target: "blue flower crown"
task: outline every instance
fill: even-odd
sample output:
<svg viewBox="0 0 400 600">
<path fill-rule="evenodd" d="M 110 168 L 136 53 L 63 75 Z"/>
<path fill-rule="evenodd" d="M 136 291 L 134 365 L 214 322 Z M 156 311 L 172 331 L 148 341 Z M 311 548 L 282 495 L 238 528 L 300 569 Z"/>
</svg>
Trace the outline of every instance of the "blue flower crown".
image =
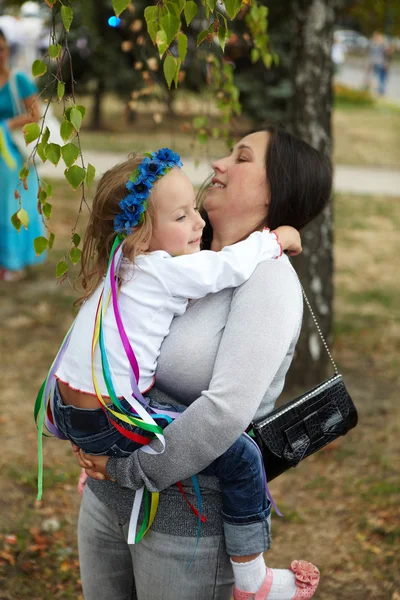
<svg viewBox="0 0 400 600">
<path fill-rule="evenodd" d="M 126 185 L 129 194 L 118 203 L 121 211 L 114 219 L 114 230 L 122 237 L 131 234 L 134 227 L 135 227 L 144 221 L 144 213 L 148 207 L 148 199 L 152 188 L 155 182 L 169 171 L 175 166 L 179 167 L 183 166 L 179 155 L 168 148 L 163 148 L 159 150 L 151 153 L 145 153 L 144 158 L 138 166 L 132 173 Z"/>
</svg>

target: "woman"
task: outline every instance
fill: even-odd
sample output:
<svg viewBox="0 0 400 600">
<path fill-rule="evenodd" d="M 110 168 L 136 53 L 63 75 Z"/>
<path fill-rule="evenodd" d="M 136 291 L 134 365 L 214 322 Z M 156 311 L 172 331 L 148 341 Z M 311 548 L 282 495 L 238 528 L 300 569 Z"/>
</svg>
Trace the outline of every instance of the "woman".
<svg viewBox="0 0 400 600">
<path fill-rule="evenodd" d="M 44 256 L 36 257 L 33 242 L 36 237 L 43 235 L 44 228 L 37 207 L 38 183 L 34 172 L 27 177 L 27 189 L 20 184 L 19 173 L 24 163 L 24 158 L 13 141 L 11 132 L 22 128 L 25 124 L 34 122 L 39 120 L 40 116 L 36 101 L 37 97 L 36 88 L 32 81 L 22 72 L 12 73 L 8 67 L 9 49 L 4 35 L 0 30 L 0 193 L 1 197 L 0 220 L 0 279 L 8 281 L 18 280 L 22 275 L 22 271 L 25 266 L 35 264 L 44 260 Z M 21 207 L 28 212 L 29 220 L 28 230 L 21 226 L 19 233 L 11 223 L 11 216 Z M 25 107 L 25 112 L 18 114 L 18 109 L 15 105 L 16 101 Z M 21 198 L 21 205 L 16 201 L 15 194 L 17 187 Z M 13 96 L 18 93 L 18 99 Z"/>
<path fill-rule="evenodd" d="M 180 403 L 189 406 L 182 416 L 165 429 L 166 449 L 163 454 L 152 456 L 139 452 L 126 459 L 76 456 L 91 478 L 84 492 L 79 521 L 79 551 L 85 600 L 112 598 L 120 600 L 136 599 L 177 600 L 229 600 L 232 593 L 232 571 L 224 546 L 221 523 L 221 500 L 216 479 L 199 476 L 206 522 L 202 526 L 200 539 L 196 548 L 197 524 L 174 483 L 199 472 L 230 447 L 252 420 L 260 420 L 270 412 L 283 387 L 285 375 L 292 359 L 302 321 L 302 297 L 298 280 L 287 258 L 282 258 L 259 266 L 248 282 L 235 290 L 226 290 L 192 303 L 185 315 L 174 321 L 159 358 L 156 388 L 150 393 L 155 400 Z M 270 128 L 243 138 L 234 148 L 231 155 L 214 163 L 215 176 L 203 203 L 213 230 L 211 248 L 216 251 L 243 238 L 267 225 L 272 229 L 283 223 L 301 229 L 323 209 L 331 193 L 331 170 L 328 161 L 308 145 L 280 129 Z M 134 494 L 144 483 L 152 491 L 162 490 L 158 511 L 152 528 L 138 545 L 128 546 L 126 542 L 127 530 Z M 253 537 L 261 535 L 268 541 L 269 531 L 253 531 Z M 185 487 L 192 503 L 196 501 L 189 484 Z M 282 596 L 267 595 L 273 600 Z"/>
</svg>

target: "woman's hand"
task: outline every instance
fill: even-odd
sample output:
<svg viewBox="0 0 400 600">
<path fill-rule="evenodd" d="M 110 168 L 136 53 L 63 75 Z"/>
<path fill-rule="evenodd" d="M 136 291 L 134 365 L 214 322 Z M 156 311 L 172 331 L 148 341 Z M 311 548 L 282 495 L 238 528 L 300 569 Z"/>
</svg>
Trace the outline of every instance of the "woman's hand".
<svg viewBox="0 0 400 600">
<path fill-rule="evenodd" d="M 74 444 L 71 443 L 74 452 L 76 457 L 79 464 L 86 472 L 88 476 L 94 479 L 99 480 L 103 480 L 107 479 L 113 481 L 111 477 L 107 474 L 106 468 L 109 457 L 104 455 L 98 456 L 90 455 L 86 454 Z"/>
<path fill-rule="evenodd" d="M 302 247 L 301 238 L 299 232 L 294 228 L 290 226 L 280 226 L 273 231 L 277 236 L 278 240 L 281 245 L 283 251 L 287 251 L 290 256 L 296 256 L 302 252 Z"/>
</svg>

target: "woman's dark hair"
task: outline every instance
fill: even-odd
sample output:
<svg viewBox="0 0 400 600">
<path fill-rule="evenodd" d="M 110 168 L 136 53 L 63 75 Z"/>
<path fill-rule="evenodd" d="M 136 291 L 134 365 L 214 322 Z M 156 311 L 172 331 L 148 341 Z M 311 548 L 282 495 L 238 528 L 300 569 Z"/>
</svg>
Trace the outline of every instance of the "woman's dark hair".
<svg viewBox="0 0 400 600">
<path fill-rule="evenodd" d="M 321 213 L 329 200 L 332 189 L 332 167 L 329 159 L 307 143 L 286 131 L 281 126 L 273 125 L 266 128 L 269 137 L 265 158 L 267 182 L 270 195 L 267 224 L 270 229 L 274 229 L 282 225 L 289 225 L 299 230 L 303 228 Z"/>
<path fill-rule="evenodd" d="M 285 130 L 283 126 L 274 124 L 266 127 L 265 131 L 269 136 L 265 158 L 266 176 L 270 199 L 266 223 L 260 223 L 260 227 L 267 226 L 272 230 L 282 225 L 289 225 L 299 230 L 303 228 L 321 213 L 329 200 L 332 189 L 332 167 L 329 159 L 310 145 Z M 201 214 L 207 223 L 203 233 L 203 248 L 209 248 L 212 240 L 212 229 L 204 210 Z M 199 192 L 200 204 L 206 190 L 210 181 L 207 181 Z"/>
<path fill-rule="evenodd" d="M 7 43 L 7 39 L 3 31 L 0 28 L 0 39 L 3 39 L 5 43 Z"/>
</svg>

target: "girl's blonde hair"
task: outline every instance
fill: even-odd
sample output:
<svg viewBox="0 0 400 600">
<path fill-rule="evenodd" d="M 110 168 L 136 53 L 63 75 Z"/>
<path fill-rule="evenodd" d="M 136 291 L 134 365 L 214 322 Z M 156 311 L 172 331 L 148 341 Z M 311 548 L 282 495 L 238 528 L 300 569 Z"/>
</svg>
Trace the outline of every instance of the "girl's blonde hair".
<svg viewBox="0 0 400 600">
<path fill-rule="evenodd" d="M 97 287 L 106 273 L 111 250 L 117 234 L 114 229 L 114 218 L 120 211 L 119 202 L 129 194 L 126 185 L 130 176 L 144 158 L 140 155 L 131 154 L 126 161 L 113 167 L 104 174 L 99 183 L 94 198 L 89 222 L 84 235 L 81 264 L 80 278 L 83 292 L 80 302 L 90 297 Z M 152 235 L 152 221 L 154 214 L 153 194 L 151 192 L 148 202 L 148 209 L 143 213 L 144 219 L 142 223 L 134 228 L 133 233 L 126 238 L 123 249 L 124 255 L 133 263 L 137 256 L 148 249 Z"/>
</svg>

